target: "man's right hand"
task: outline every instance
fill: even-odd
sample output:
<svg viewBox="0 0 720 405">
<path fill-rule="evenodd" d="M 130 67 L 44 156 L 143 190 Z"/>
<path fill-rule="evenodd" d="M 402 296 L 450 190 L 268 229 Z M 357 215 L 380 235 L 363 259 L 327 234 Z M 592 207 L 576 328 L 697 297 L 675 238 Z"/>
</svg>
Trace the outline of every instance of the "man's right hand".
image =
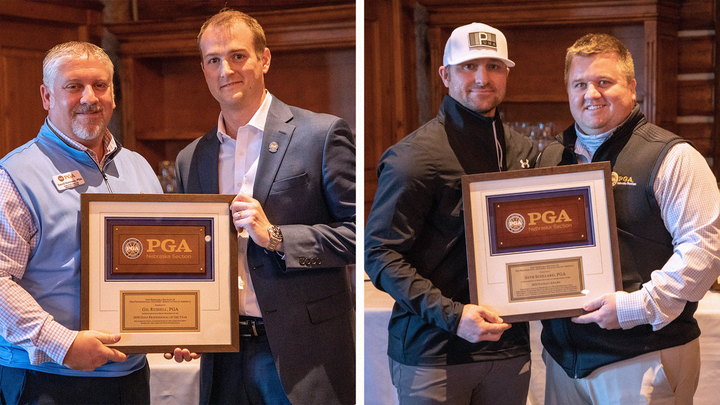
<svg viewBox="0 0 720 405">
<path fill-rule="evenodd" d="M 65 356 L 63 364 L 72 369 L 82 371 L 92 371 L 110 361 L 118 362 L 122 362 L 127 359 L 127 355 L 105 345 L 116 343 L 120 340 L 120 334 L 107 334 L 95 331 L 79 331 L 76 337 Z"/>
<path fill-rule="evenodd" d="M 482 341 L 497 341 L 505 330 L 509 329 L 512 325 L 504 323 L 502 319 L 495 313 L 477 305 L 468 304 L 464 306 L 457 332 L 458 336 L 472 343 L 476 343 Z"/>
</svg>

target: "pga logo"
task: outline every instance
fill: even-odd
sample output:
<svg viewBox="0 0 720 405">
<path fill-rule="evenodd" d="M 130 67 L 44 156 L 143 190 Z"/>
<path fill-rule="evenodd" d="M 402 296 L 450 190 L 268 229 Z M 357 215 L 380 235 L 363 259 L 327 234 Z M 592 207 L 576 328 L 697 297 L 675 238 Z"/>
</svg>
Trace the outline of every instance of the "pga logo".
<svg viewBox="0 0 720 405">
<path fill-rule="evenodd" d="M 59 174 L 57 178 L 58 182 L 63 182 L 76 179 L 76 176 L 72 173 L 67 173 L 63 174 Z"/>
<path fill-rule="evenodd" d="M 57 189 L 61 191 L 73 188 L 85 184 L 84 180 L 81 174 L 77 169 L 73 171 L 59 174 L 53 174 L 52 179 Z"/>
<path fill-rule="evenodd" d="M 159 249 L 166 253 L 193 253 L 185 239 L 183 239 L 178 243 L 173 239 L 163 239 L 165 240 L 147 238 L 145 241 L 147 246 L 147 252 L 152 253 Z M 139 239 L 133 238 L 129 238 L 122 244 L 122 253 L 129 259 L 136 259 L 140 257 L 144 249 L 143 244 Z"/>
<path fill-rule="evenodd" d="M 507 230 L 512 233 L 518 233 L 522 231 L 525 227 L 525 219 L 520 213 L 514 213 L 509 215 L 506 219 L 505 225 Z"/>
<path fill-rule="evenodd" d="M 154 252 L 156 248 L 160 248 L 163 252 L 168 253 L 177 253 L 181 252 L 192 253 L 192 251 L 189 246 L 185 239 L 181 239 L 180 243 L 176 243 L 175 239 L 166 239 L 162 240 L 158 239 L 147 239 L 148 247 L 147 252 Z"/>
<path fill-rule="evenodd" d="M 129 259 L 134 259 L 139 258 L 143 250 L 143 246 L 139 239 L 133 238 L 129 238 L 123 243 L 122 248 L 122 253 Z"/>
<path fill-rule="evenodd" d="M 528 225 L 531 226 L 537 225 L 539 221 L 541 221 L 546 224 L 553 224 L 565 222 L 572 222 L 572 220 L 565 210 L 563 208 L 557 216 L 554 210 L 546 211 L 542 213 L 538 212 L 528 212 L 529 220 Z M 505 225 L 507 230 L 512 233 L 520 233 L 526 228 L 526 221 L 522 214 L 517 213 L 513 213 L 506 218 Z"/>
<path fill-rule="evenodd" d="M 536 212 L 532 212 L 528 213 L 530 220 L 529 225 L 535 225 L 537 221 L 541 221 L 546 224 L 553 224 L 561 222 L 572 222 L 572 220 L 569 216 L 564 209 L 557 216 L 553 210 L 547 211 L 542 213 Z"/>
</svg>

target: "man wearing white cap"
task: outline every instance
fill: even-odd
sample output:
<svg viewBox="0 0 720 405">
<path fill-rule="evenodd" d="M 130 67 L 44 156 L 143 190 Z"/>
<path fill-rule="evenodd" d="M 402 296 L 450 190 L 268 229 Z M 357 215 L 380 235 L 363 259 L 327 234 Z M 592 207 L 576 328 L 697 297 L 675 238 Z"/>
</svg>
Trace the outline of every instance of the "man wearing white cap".
<svg viewBox="0 0 720 405">
<path fill-rule="evenodd" d="M 536 158 L 537 150 L 528 140 L 501 123 L 497 107 L 504 97 L 509 69 L 515 65 L 508 57 L 505 36 L 498 30 L 484 24 L 474 23 L 455 29 L 447 43 L 439 73 L 449 93 L 444 99 L 437 116 L 385 152 L 378 166 L 379 183 L 366 228 L 365 239 L 366 271 L 377 288 L 387 292 L 396 300 L 390 322 L 388 352 L 392 377 L 401 404 L 525 404 L 530 376 L 528 323 L 506 324 L 494 312 L 470 303 L 461 184 L 461 175 L 529 168 Z"/>
</svg>

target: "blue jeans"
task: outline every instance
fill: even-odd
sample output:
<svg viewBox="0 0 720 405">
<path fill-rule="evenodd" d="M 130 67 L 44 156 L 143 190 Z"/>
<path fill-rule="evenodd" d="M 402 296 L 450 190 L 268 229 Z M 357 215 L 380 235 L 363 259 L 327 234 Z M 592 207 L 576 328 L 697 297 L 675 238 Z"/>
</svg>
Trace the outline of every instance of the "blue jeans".
<svg viewBox="0 0 720 405">
<path fill-rule="evenodd" d="M 235 404 L 239 405 L 280 404 L 290 404 L 284 391 L 279 378 L 266 336 L 257 337 L 240 337 L 240 351 L 236 353 L 203 353 L 201 359 L 200 388 L 200 404 Z"/>
</svg>

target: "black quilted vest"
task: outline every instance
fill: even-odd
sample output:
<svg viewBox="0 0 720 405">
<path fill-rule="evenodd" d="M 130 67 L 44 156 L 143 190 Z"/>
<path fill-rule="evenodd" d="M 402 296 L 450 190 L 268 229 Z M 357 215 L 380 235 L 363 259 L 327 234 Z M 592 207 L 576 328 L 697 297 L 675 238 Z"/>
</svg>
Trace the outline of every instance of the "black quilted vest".
<svg viewBox="0 0 720 405">
<path fill-rule="evenodd" d="M 596 152 L 593 157 L 593 162 L 610 161 L 616 182 L 613 186 L 619 249 L 624 291 L 631 292 L 639 290 L 642 284 L 650 280 L 653 271 L 662 267 L 673 254 L 672 237 L 664 226 L 653 190 L 653 183 L 660 165 L 670 147 L 684 140 L 668 131 L 649 123 L 636 106 L 628 118 Z M 653 331 L 650 325 L 641 325 L 629 330 L 604 330 L 596 324 L 576 324 L 565 318 L 543 321 L 542 342 L 545 348 L 557 363 L 573 378 L 583 378 L 599 367 L 646 353 L 685 344 L 699 337 L 700 330 L 693 315 L 697 307 L 697 302 L 688 302 L 683 312 L 671 323 L 658 331 Z M 560 142 L 548 146 L 539 159 L 537 167 L 578 164 L 573 148 L 577 137 L 574 124 L 558 137 Z"/>
</svg>

